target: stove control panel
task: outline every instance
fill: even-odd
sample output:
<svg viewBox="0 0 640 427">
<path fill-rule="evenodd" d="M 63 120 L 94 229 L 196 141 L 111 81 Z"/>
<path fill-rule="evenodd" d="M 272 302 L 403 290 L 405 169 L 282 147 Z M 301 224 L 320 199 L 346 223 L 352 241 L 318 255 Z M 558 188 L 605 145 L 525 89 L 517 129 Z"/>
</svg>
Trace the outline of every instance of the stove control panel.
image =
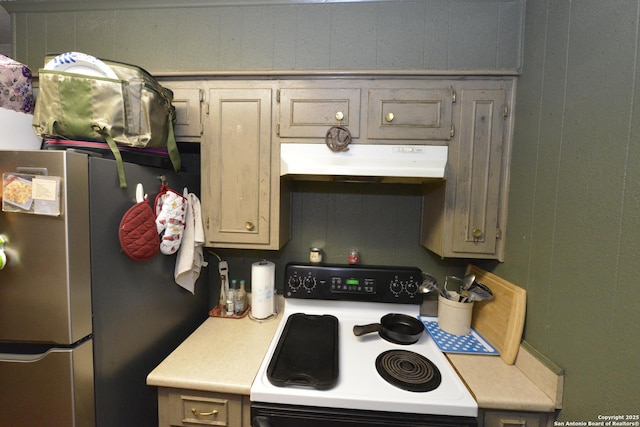
<svg viewBox="0 0 640 427">
<path fill-rule="evenodd" d="M 286 267 L 284 282 L 284 294 L 286 298 L 301 298 L 331 300 L 343 300 L 394 303 L 411 303 L 420 304 L 423 300 L 418 292 L 418 288 L 422 281 L 422 273 L 420 269 L 412 267 L 350 265 L 326 264 L 289 263 Z"/>
</svg>

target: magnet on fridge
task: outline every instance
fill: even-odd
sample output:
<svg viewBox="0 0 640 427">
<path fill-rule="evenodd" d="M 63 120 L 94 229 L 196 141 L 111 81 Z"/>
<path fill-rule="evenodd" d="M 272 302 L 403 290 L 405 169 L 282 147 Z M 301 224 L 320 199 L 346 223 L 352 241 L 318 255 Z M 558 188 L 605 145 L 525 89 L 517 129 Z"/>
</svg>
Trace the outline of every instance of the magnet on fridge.
<svg viewBox="0 0 640 427">
<path fill-rule="evenodd" d="M 57 216 L 61 215 L 60 185 L 61 181 L 61 177 L 26 174 L 12 173 L 3 173 L 2 210 L 6 212 L 13 212 Z"/>
</svg>

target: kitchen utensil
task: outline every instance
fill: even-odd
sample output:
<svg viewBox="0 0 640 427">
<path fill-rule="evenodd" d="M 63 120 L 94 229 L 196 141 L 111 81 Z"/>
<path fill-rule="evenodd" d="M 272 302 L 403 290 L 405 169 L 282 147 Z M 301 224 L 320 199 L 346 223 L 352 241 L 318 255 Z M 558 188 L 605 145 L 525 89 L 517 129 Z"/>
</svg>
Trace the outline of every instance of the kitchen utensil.
<svg viewBox="0 0 640 427">
<path fill-rule="evenodd" d="M 476 279 L 475 274 L 467 274 L 463 277 L 462 282 L 462 289 L 467 290 L 473 285 Z"/>
<path fill-rule="evenodd" d="M 444 287 L 445 291 L 452 292 L 460 293 L 463 287 L 463 281 L 461 278 L 454 276 L 445 276 L 445 283 Z"/>
<path fill-rule="evenodd" d="M 268 379 L 273 384 L 279 386 L 301 386 L 319 389 L 329 389 L 335 385 L 339 377 L 339 320 L 333 315 L 312 315 L 300 313 L 294 313 L 288 317 L 285 326 L 267 370 Z"/>
<path fill-rule="evenodd" d="M 380 323 L 375 323 L 364 325 L 355 325 L 353 328 L 354 335 L 359 336 L 375 332 L 379 333 L 380 337 L 388 341 L 398 344 L 408 345 L 417 342 L 425 331 L 424 326 L 421 321 L 416 318 L 403 314 L 391 313 L 382 317 Z"/>
<path fill-rule="evenodd" d="M 493 299 L 493 294 L 491 290 L 487 286 L 483 284 L 478 282 L 474 282 L 468 290 L 469 297 L 467 298 L 465 302 L 469 302 L 487 300 Z"/>
<path fill-rule="evenodd" d="M 418 289 L 418 294 L 422 294 L 422 301 L 420 311 L 420 315 L 431 316 L 437 316 L 437 301 L 439 293 L 438 282 L 434 277 L 426 273 L 422 273 L 423 282 Z"/>
<path fill-rule="evenodd" d="M 430 292 L 439 292 L 437 279 L 430 275 L 425 273 L 422 274 L 423 280 L 421 285 L 419 286 L 418 291 L 419 294 L 426 294 Z"/>
</svg>

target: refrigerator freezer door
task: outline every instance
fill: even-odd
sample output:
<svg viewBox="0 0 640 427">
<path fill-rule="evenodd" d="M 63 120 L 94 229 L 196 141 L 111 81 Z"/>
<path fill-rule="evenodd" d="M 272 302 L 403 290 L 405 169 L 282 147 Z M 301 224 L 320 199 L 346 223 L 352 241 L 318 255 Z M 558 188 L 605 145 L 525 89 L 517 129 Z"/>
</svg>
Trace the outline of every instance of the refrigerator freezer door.
<svg viewBox="0 0 640 427">
<path fill-rule="evenodd" d="M 52 349 L 43 354 L 25 355 L 0 354 L 0 401 L 2 405 L 0 412 L 0 426 L 26 427 L 37 426 L 60 426 L 91 427 L 95 426 L 93 383 L 92 341 L 88 340 L 71 349 Z"/>
<path fill-rule="evenodd" d="M 91 297 L 88 177 L 87 155 L 60 151 L 0 151 L 0 173 L 17 172 L 19 168 L 29 168 L 33 171 L 46 171 L 47 175 L 61 177 L 60 216 L 52 216 L 15 212 L 0 212 L 0 232 L 8 237 L 9 241 L 4 247 L 8 263 L 0 272 L 0 342 L 24 342 L 49 343 L 61 346 L 73 344 L 91 333 Z"/>
</svg>

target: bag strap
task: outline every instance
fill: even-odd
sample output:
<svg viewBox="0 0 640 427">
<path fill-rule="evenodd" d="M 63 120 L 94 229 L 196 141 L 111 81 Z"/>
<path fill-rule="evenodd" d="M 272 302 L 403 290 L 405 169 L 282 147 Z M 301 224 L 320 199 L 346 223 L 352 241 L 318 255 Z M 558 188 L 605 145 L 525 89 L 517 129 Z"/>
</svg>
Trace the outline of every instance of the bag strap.
<svg viewBox="0 0 640 427">
<path fill-rule="evenodd" d="M 178 150 L 177 143 L 175 137 L 173 120 L 174 122 L 174 116 L 173 112 L 168 115 L 168 129 L 167 150 L 175 172 L 179 172 L 181 168 L 181 158 Z"/>
<path fill-rule="evenodd" d="M 47 128 L 45 132 L 45 135 L 56 136 L 58 136 L 57 129 L 56 131 L 57 125 L 58 123 L 56 119 L 52 118 L 46 123 Z"/>
<path fill-rule="evenodd" d="M 126 180 L 122 158 L 116 142 L 109 133 L 107 126 L 98 124 L 96 123 L 91 127 L 104 138 L 112 152 L 116 160 L 118 176 L 121 188 L 127 188 Z M 169 125 L 169 133 L 167 143 L 167 148 L 169 156 L 175 171 L 178 172 L 181 168 L 181 160 L 174 134 L 173 121 L 173 116 L 171 113 L 168 117 Z"/>
<path fill-rule="evenodd" d="M 121 189 L 122 188 L 127 188 L 126 179 L 124 170 L 123 161 L 119 150 L 116 143 L 109 133 L 107 127 L 108 126 L 102 126 L 98 124 L 95 124 L 91 127 L 97 132 L 105 139 L 115 158 L 117 167 L 117 171 Z"/>
</svg>

